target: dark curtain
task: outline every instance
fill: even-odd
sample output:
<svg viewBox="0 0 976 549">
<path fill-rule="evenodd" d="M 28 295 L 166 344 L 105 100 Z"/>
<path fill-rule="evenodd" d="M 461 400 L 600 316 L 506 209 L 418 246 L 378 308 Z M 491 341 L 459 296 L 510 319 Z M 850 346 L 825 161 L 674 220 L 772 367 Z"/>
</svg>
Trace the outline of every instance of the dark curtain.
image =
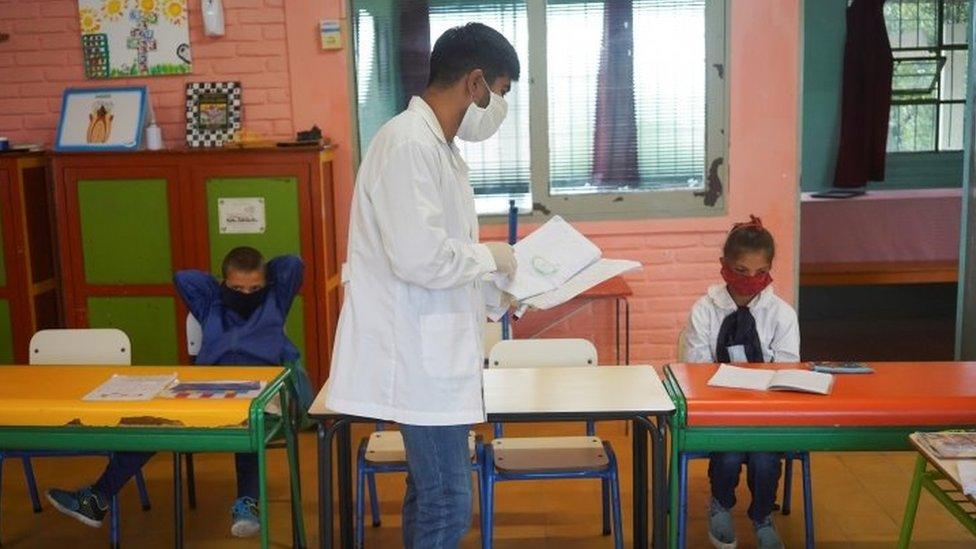
<svg viewBox="0 0 976 549">
<path fill-rule="evenodd" d="M 844 58 L 841 124 L 839 148 L 834 180 L 835 187 L 863 187 L 869 181 L 883 181 L 885 173 L 886 147 L 891 99 L 893 60 L 883 13 L 884 0 L 854 0 L 847 10 L 847 22 Z"/>
<path fill-rule="evenodd" d="M 399 99 L 398 110 L 404 109 L 412 96 L 422 94 L 426 87 L 429 75 L 429 58 L 431 50 L 429 14 L 429 2 L 425 0 L 401 0 L 396 3 L 398 12 L 397 17 L 399 36 L 399 66 L 401 93 Z"/>
<path fill-rule="evenodd" d="M 637 158 L 637 135 L 634 92 L 633 47 L 633 11 L 632 0 L 605 0 L 604 7 L 603 37 L 597 87 L 592 177 L 595 185 L 605 187 L 631 186 L 639 186 L 639 174 Z"/>
</svg>

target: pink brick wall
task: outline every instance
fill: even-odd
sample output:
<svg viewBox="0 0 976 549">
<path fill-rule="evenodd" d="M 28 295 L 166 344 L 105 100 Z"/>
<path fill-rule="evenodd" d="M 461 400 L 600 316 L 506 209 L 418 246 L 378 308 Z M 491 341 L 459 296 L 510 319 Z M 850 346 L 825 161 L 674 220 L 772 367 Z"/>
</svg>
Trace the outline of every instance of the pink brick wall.
<svg viewBox="0 0 976 549">
<path fill-rule="evenodd" d="M 224 0 L 227 35 L 221 38 L 208 38 L 203 35 L 198 0 L 188 2 L 193 66 L 192 75 L 130 79 L 86 80 L 83 73 L 76 0 L 0 0 L 0 31 L 11 35 L 10 41 L 0 44 L 0 134 L 16 142 L 52 143 L 55 135 L 62 91 L 68 86 L 147 85 L 156 115 L 168 147 L 184 143 L 184 84 L 191 81 L 236 80 L 243 82 L 244 122 L 247 128 L 273 138 L 285 138 L 294 134 L 286 36 L 285 10 L 282 0 Z"/>
<path fill-rule="evenodd" d="M 52 143 L 61 93 L 65 85 L 148 84 L 168 144 L 183 142 L 183 84 L 191 80 L 236 79 L 243 81 L 246 125 L 277 139 L 316 122 L 338 143 L 333 169 L 336 183 L 340 257 L 345 255 L 345 235 L 353 186 L 352 147 L 346 52 L 322 52 L 316 43 L 315 24 L 321 18 L 345 18 L 344 0 L 290 0 L 286 11 L 284 0 L 224 0 L 228 36 L 213 40 L 202 35 L 198 0 L 191 0 L 190 25 L 194 64 L 193 76 L 86 82 L 82 75 L 76 0 L 0 0 L 0 32 L 11 33 L 11 40 L 0 45 L 0 133 L 18 141 Z M 675 342 L 692 303 L 712 284 L 719 281 L 717 259 L 727 228 L 752 213 L 762 216 L 778 241 L 778 256 L 773 274 L 779 294 L 794 302 L 796 278 L 798 89 L 800 29 L 799 0 L 754 0 L 730 3 L 730 125 L 728 214 L 699 219 L 647 219 L 577 223 L 579 228 L 605 250 L 605 256 L 641 260 L 647 268 L 626 277 L 632 288 L 632 362 L 662 362 L 675 358 Z M 546 334 L 591 337 L 598 343 L 603 362 L 613 361 L 612 307 L 605 303 L 584 308 Z M 483 238 L 504 239 L 503 225 L 483 226 Z"/>
</svg>

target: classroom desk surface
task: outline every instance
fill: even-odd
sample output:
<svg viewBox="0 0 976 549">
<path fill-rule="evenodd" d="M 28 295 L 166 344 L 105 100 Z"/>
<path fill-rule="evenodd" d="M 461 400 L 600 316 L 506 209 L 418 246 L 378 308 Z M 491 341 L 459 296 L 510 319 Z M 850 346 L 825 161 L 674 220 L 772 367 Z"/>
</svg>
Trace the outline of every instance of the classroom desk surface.
<svg viewBox="0 0 976 549">
<path fill-rule="evenodd" d="M 691 453 L 718 452 L 883 451 L 910 450 L 909 437 L 912 432 L 976 426 L 976 363 L 961 362 L 925 363 L 869 363 L 875 372 L 871 374 L 837 374 L 829 396 L 780 391 L 769 392 L 708 387 L 707 382 L 719 366 L 706 364 L 673 364 L 665 367 L 665 386 L 677 406 L 671 419 L 672 465 L 670 472 L 671 509 L 678 510 L 669 515 L 671 548 L 679 547 L 684 540 L 676 534 L 682 530 L 678 525 L 686 515 L 679 493 L 686 483 L 687 459 Z M 748 366 L 777 369 L 807 367 L 795 364 L 764 364 Z M 816 547 L 813 532 L 807 531 L 806 548 Z"/>
<path fill-rule="evenodd" d="M 706 384 L 719 366 L 709 364 L 672 364 L 669 368 L 687 403 L 687 426 L 822 426 L 841 425 L 860 426 L 976 424 L 976 362 L 923 362 L 919 363 L 871 363 L 874 374 L 838 374 L 830 395 L 816 395 L 785 391 L 771 391 L 767 392 L 711 387 Z M 765 364 L 764 369 L 807 368 L 805 364 Z"/>
<path fill-rule="evenodd" d="M 540 415 L 550 418 L 566 414 L 596 419 L 608 415 L 615 419 L 626 419 L 634 415 L 643 414 L 647 415 L 674 411 L 674 406 L 653 368 L 649 366 L 629 366 L 625 367 L 602 366 L 598 367 L 578 367 L 486 369 L 483 374 L 485 408 L 489 421 L 503 421 L 506 417 Z"/>
<path fill-rule="evenodd" d="M 148 401 L 110 402 L 86 402 L 81 398 L 115 374 L 132 375 L 158 375 L 174 372 L 180 381 L 239 380 L 271 382 L 284 370 L 278 367 L 183 366 L 179 367 L 101 366 L 62 366 L 34 365 L 0 367 L 0 426 L 38 426 L 53 427 L 69 425 L 95 427 L 140 426 L 171 426 L 201 428 L 246 428 L 252 399 L 178 399 L 156 398 Z"/>
<path fill-rule="evenodd" d="M 179 549 L 183 543 L 182 469 L 180 456 L 184 452 L 245 452 L 258 454 L 258 503 L 261 526 L 261 547 L 269 547 L 266 444 L 276 438 L 284 438 L 288 449 L 288 470 L 290 478 L 294 546 L 305 546 L 305 538 L 301 510 L 296 441 L 290 396 L 293 388 L 289 370 L 280 367 L 232 366 L 142 366 L 33 365 L 0 367 L 0 449 L 23 450 L 174 451 L 174 545 Z M 81 398 L 114 375 L 160 375 L 174 373 L 180 381 L 230 380 L 263 381 L 266 385 L 255 399 L 176 399 L 156 398 L 146 401 L 85 402 Z M 263 413 L 272 400 L 281 404 L 281 415 Z"/>
<path fill-rule="evenodd" d="M 629 420 L 633 422 L 634 433 L 632 437 L 634 468 L 632 477 L 634 546 L 648 546 L 648 485 L 653 499 L 653 547 L 665 546 L 666 496 L 666 472 L 664 436 L 664 422 L 676 409 L 652 366 L 601 366 L 594 367 L 536 368 L 505 368 L 487 369 L 483 371 L 485 408 L 488 422 L 538 421 Z M 339 490 L 340 542 L 343 547 L 353 547 L 352 521 L 351 442 L 349 438 L 349 422 L 354 421 L 374 421 L 369 418 L 354 418 L 326 408 L 324 388 L 309 409 L 309 416 L 319 421 L 319 506 L 320 547 L 332 548 L 333 501 L 332 446 L 336 440 Z M 651 463 L 648 469 L 647 443 L 649 437 L 651 442 Z M 655 417 L 656 425 L 648 420 Z"/>
</svg>

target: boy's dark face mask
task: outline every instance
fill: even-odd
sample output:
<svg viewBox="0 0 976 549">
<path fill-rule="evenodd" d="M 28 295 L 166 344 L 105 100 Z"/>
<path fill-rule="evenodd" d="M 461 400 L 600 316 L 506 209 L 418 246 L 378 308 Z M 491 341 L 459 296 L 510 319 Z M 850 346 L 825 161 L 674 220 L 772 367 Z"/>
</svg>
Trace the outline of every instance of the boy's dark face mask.
<svg viewBox="0 0 976 549">
<path fill-rule="evenodd" d="M 253 313 L 263 302 L 267 292 L 267 287 L 251 293 L 245 293 L 234 290 L 223 284 L 220 287 L 220 296 L 222 305 L 227 308 L 234 311 L 243 318 L 248 319 Z"/>
</svg>

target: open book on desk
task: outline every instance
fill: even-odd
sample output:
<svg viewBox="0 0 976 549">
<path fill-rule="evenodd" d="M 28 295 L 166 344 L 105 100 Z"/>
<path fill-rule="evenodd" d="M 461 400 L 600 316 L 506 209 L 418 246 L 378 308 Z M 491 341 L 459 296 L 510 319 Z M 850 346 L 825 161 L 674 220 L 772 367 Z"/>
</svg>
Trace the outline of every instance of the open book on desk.
<svg viewBox="0 0 976 549">
<path fill-rule="evenodd" d="M 782 369 L 778 370 L 757 368 L 747 368 L 721 364 L 716 372 L 708 382 L 709 386 L 767 391 L 795 391 L 826 395 L 830 393 L 834 379 L 831 374 L 795 369 Z"/>
<path fill-rule="evenodd" d="M 559 216 L 555 216 L 513 246 L 518 266 L 514 279 L 499 275 L 494 278 L 496 286 L 510 294 L 523 305 L 541 309 L 548 309 L 566 302 L 589 289 L 615 276 L 642 267 L 638 261 L 603 259 L 599 248 Z"/>
</svg>

